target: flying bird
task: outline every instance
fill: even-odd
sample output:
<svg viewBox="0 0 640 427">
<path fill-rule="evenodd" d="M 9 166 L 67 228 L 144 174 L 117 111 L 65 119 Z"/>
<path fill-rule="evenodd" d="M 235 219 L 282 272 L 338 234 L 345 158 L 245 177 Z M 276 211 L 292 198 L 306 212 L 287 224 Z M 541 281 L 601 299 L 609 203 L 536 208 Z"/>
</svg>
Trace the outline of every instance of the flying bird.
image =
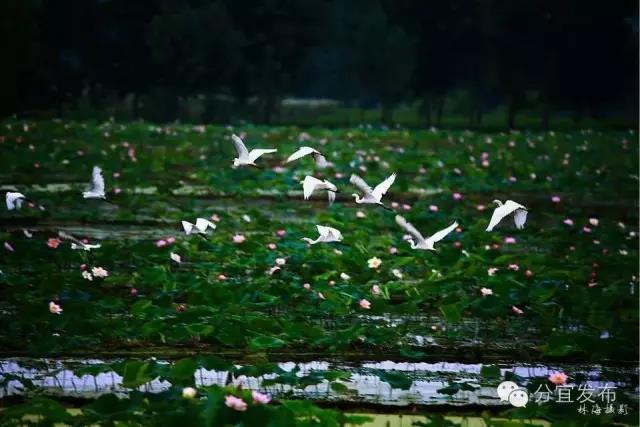
<svg viewBox="0 0 640 427">
<path fill-rule="evenodd" d="M 334 228 L 320 225 L 316 225 L 317 229 L 319 233 L 319 237 L 315 240 L 305 237 L 301 239 L 311 245 L 318 243 L 322 243 L 339 242 L 343 240 L 341 232 Z"/>
<path fill-rule="evenodd" d="M 241 138 L 234 134 L 232 134 L 231 138 L 233 142 L 235 148 L 239 156 L 233 160 L 233 164 L 235 167 L 248 165 L 249 166 L 259 167 L 254 163 L 258 158 L 264 154 L 272 153 L 277 151 L 277 149 L 254 149 L 249 152 L 247 148 Z"/>
<path fill-rule="evenodd" d="M 105 183 L 101 168 L 98 166 L 94 166 L 92 172 L 92 177 L 89 190 L 83 192 L 83 197 L 86 199 L 102 199 L 106 200 L 105 191 Z"/>
<path fill-rule="evenodd" d="M 407 231 L 412 237 L 409 241 L 412 249 L 431 250 L 435 250 L 434 244 L 441 240 L 458 227 L 457 221 L 446 228 L 435 233 L 426 239 L 422 235 L 413 225 L 405 220 L 406 219 L 400 215 L 396 215 L 396 223 L 401 227 Z"/>
<path fill-rule="evenodd" d="M 377 204 L 386 208 L 381 201 L 382 197 L 388 190 L 395 180 L 396 174 L 394 173 L 387 178 L 373 189 L 360 177 L 354 174 L 350 176 L 350 182 L 364 193 L 364 195 L 361 199 L 358 194 L 351 194 L 355 198 L 355 202 L 359 204 Z"/>
<path fill-rule="evenodd" d="M 494 227 L 500 223 L 502 219 L 513 213 L 514 215 L 514 222 L 517 229 L 523 229 L 526 221 L 528 211 L 526 207 L 511 200 L 507 200 L 504 204 L 499 200 L 492 201 L 497 205 L 493 213 L 489 224 L 486 229 L 487 232 L 492 231 Z"/>
<path fill-rule="evenodd" d="M 78 239 L 70 234 L 63 231 L 58 231 L 58 235 L 60 239 L 70 241 L 71 243 L 71 249 L 76 250 L 82 250 L 89 251 L 93 249 L 97 249 L 102 246 L 99 244 L 87 244 Z"/>
<path fill-rule="evenodd" d="M 312 155 L 316 164 L 320 168 L 325 168 L 331 165 L 331 163 L 327 161 L 325 156 L 317 150 L 311 147 L 306 146 L 302 146 L 295 152 L 289 156 L 285 162 L 286 163 L 296 160 L 308 155 Z"/>
<path fill-rule="evenodd" d="M 335 199 L 335 193 L 338 191 L 336 186 L 327 180 L 326 179 L 322 180 L 316 178 L 312 176 L 306 176 L 302 182 L 304 196 L 304 200 L 308 200 L 314 191 L 319 190 L 327 190 L 329 204 L 332 205 Z"/>
<path fill-rule="evenodd" d="M 216 225 L 210 221 L 204 218 L 197 218 L 195 224 L 183 220 L 182 223 L 183 228 L 186 235 L 195 234 L 206 234 L 207 228 L 216 229 Z"/>
<path fill-rule="evenodd" d="M 23 202 L 27 202 L 36 205 L 36 203 L 29 199 L 23 194 L 18 192 L 6 192 L 6 206 L 8 211 L 15 210 L 21 210 Z M 38 208 L 43 211 L 46 209 L 41 205 L 39 205 Z"/>
<path fill-rule="evenodd" d="M 22 193 L 16 192 L 6 192 L 6 206 L 9 211 L 13 210 L 17 210 L 21 209 L 23 201 L 26 201 L 26 197 Z"/>
</svg>

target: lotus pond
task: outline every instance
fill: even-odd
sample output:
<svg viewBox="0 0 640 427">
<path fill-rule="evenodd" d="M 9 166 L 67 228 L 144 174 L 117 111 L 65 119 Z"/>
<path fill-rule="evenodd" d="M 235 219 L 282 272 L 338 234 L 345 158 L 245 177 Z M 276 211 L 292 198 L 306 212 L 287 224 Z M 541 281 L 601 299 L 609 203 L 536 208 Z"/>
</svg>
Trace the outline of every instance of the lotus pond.
<svg viewBox="0 0 640 427">
<path fill-rule="evenodd" d="M 636 133 L 588 130 L 569 132 L 483 134 L 460 131 L 391 129 L 365 126 L 347 129 L 235 126 L 157 125 L 142 123 L 7 120 L 0 124 L 0 189 L 25 193 L 37 205 L 0 213 L 0 324 L 0 424 L 5 425 L 386 425 L 579 425 L 638 424 L 638 149 Z M 411 250 L 389 210 L 354 204 L 349 177 L 354 172 L 374 184 L 394 172 L 399 175 L 385 198 L 390 207 L 427 234 L 458 220 L 460 227 L 436 246 L 436 252 Z M 485 232 L 496 199 L 517 201 L 530 209 L 526 226 L 520 231 L 507 219 L 491 233 Z M 279 152 L 259 159 L 260 168 L 234 169 L 231 133 L 243 134 L 248 146 L 276 147 Z M 340 190 L 331 208 L 321 193 L 304 202 L 300 182 L 306 174 L 331 180 Z M 95 164 L 103 167 L 110 203 L 81 198 Z M 303 144 L 321 150 L 335 167 L 319 170 L 309 158 L 285 165 L 281 161 Z M 528 390 L 530 399 L 526 407 L 515 407 L 499 398 L 495 387 L 509 380 Z M 316 224 L 336 227 L 345 237 L 341 243 L 308 246 L 301 237 L 317 237 Z M 185 236 L 179 222 L 199 217 L 211 219 L 217 228 L 205 236 Z M 74 250 L 58 236 L 59 230 L 102 247 L 90 251 Z M 562 401 L 558 386 L 572 390 L 571 402 Z M 604 391 L 614 387 L 616 400 L 604 402 Z M 49 311 L 50 301 L 64 310 L 59 315 Z M 272 398 L 266 405 L 251 392 Z M 550 380 L 566 374 L 565 385 Z M 245 402 L 228 405 L 229 395 Z"/>
</svg>

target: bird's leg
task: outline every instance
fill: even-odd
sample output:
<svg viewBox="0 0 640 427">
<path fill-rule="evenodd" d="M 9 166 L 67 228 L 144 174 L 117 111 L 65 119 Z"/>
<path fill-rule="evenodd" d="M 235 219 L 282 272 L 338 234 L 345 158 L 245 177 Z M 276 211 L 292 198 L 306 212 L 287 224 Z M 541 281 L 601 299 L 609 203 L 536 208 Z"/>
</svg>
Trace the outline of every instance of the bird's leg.
<svg viewBox="0 0 640 427">
<path fill-rule="evenodd" d="M 116 203 L 108 199 L 105 198 L 101 199 L 105 202 L 114 206 L 119 206 Z"/>
<path fill-rule="evenodd" d="M 386 210 L 394 212 L 392 211 L 394 210 L 390 208 L 381 203 L 378 204 L 378 205 Z"/>
</svg>

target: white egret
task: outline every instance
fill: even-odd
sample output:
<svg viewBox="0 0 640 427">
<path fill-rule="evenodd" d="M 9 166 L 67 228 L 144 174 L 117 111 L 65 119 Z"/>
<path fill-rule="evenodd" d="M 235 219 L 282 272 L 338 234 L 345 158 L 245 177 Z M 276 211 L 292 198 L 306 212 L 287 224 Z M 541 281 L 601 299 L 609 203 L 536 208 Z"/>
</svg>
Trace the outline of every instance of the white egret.
<svg viewBox="0 0 640 427">
<path fill-rule="evenodd" d="M 204 218 L 197 218 L 195 224 L 183 220 L 181 222 L 186 235 L 195 234 L 206 234 L 207 228 L 216 229 L 216 225 L 210 221 Z"/>
<path fill-rule="evenodd" d="M 94 166 L 92 172 L 92 177 L 89 190 L 83 192 L 83 197 L 86 199 L 90 198 L 93 199 L 106 199 L 105 192 L 105 183 L 101 168 L 98 166 Z"/>
<path fill-rule="evenodd" d="M 431 250 L 435 250 L 434 244 L 441 240 L 458 227 L 457 221 L 446 228 L 435 233 L 431 236 L 425 239 L 419 231 L 410 223 L 406 221 L 404 217 L 397 215 L 396 218 L 396 223 L 408 232 L 413 238 L 409 239 L 410 244 L 412 249 Z"/>
<path fill-rule="evenodd" d="M 289 156 L 285 162 L 286 163 L 296 160 L 308 155 L 312 155 L 316 164 L 320 168 L 325 168 L 331 165 L 331 163 L 327 161 L 325 156 L 321 152 L 311 147 L 306 146 L 302 146 L 295 152 Z"/>
<path fill-rule="evenodd" d="M 25 202 L 32 203 L 35 207 L 36 203 L 32 200 L 28 199 L 24 194 L 17 192 L 6 192 L 6 198 L 5 198 L 7 210 L 11 211 L 12 210 L 19 210 L 22 208 L 22 204 Z M 38 208 L 42 211 L 46 210 L 42 205 L 38 205 Z"/>
<path fill-rule="evenodd" d="M 355 198 L 355 202 L 359 204 L 377 204 L 386 208 L 381 201 L 382 197 L 388 190 L 395 180 L 396 174 L 394 173 L 372 189 L 362 178 L 355 174 L 351 175 L 350 182 L 362 191 L 364 195 L 361 199 L 358 194 L 351 194 Z"/>
<path fill-rule="evenodd" d="M 23 201 L 26 201 L 26 197 L 22 193 L 16 192 L 6 192 L 6 204 L 7 210 L 17 210 L 21 209 Z"/>
<path fill-rule="evenodd" d="M 247 148 L 241 138 L 234 134 L 231 137 L 235 148 L 239 156 L 233 160 L 233 165 L 237 167 L 246 165 L 251 166 L 258 167 L 255 162 L 258 158 L 264 154 L 272 153 L 277 151 L 277 149 L 254 149 L 249 152 Z"/>
<path fill-rule="evenodd" d="M 87 244 L 83 242 L 75 237 L 63 231 L 58 231 L 58 235 L 60 239 L 70 241 L 71 243 L 71 249 L 76 250 L 82 250 L 89 251 L 93 249 L 97 249 L 102 246 L 99 244 Z"/>
<path fill-rule="evenodd" d="M 338 191 L 336 186 L 327 180 L 321 180 L 311 176 L 306 176 L 302 182 L 304 196 L 304 200 L 308 200 L 314 191 L 319 190 L 327 190 L 328 197 L 330 206 L 334 202 L 335 198 L 335 193 Z"/>
<path fill-rule="evenodd" d="M 320 225 L 316 225 L 317 229 L 319 233 L 319 237 L 315 240 L 305 237 L 301 239 L 311 245 L 318 243 L 322 243 L 339 242 L 343 240 L 341 232 L 334 228 Z"/>
<path fill-rule="evenodd" d="M 514 222 L 517 229 L 523 229 L 526 221 L 528 211 L 526 207 L 511 200 L 507 200 L 504 204 L 499 200 L 495 200 L 493 201 L 497 206 L 493 213 L 486 231 L 488 232 L 492 231 L 494 227 L 500 223 L 502 219 L 513 213 L 514 215 Z"/>
</svg>

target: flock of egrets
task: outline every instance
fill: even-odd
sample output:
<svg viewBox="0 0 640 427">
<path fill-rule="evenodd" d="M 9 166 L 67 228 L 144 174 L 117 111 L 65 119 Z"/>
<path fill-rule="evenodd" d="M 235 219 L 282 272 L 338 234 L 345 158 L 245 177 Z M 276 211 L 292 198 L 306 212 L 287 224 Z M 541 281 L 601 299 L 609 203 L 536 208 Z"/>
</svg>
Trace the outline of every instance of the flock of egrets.
<svg viewBox="0 0 640 427">
<path fill-rule="evenodd" d="M 352 174 L 349 181 L 362 193 L 352 195 L 356 204 L 370 204 L 379 206 L 389 210 L 381 200 L 397 178 L 394 173 L 373 188 L 358 175 Z M 408 240 L 412 249 L 435 250 L 434 245 L 444 238 L 460 225 L 456 222 L 426 238 L 410 223 L 400 215 L 395 216 L 396 223 L 410 235 Z M 494 199 L 496 206 L 486 230 L 491 231 L 506 217 L 513 214 L 515 226 L 519 229 L 523 229 L 527 216 L 527 208 L 511 200 L 504 203 Z M 230 136 L 238 155 L 233 160 L 234 167 L 260 167 L 254 162 L 264 154 L 274 153 L 278 149 L 253 149 L 249 151 L 241 138 L 235 134 Z M 326 190 L 330 206 L 334 201 L 337 187 L 326 179 L 320 179 L 307 175 L 302 182 L 304 200 L 309 199 L 314 192 Z M 85 199 L 99 199 L 112 203 L 106 198 L 104 178 L 100 167 L 93 166 L 90 188 L 82 193 Z M 311 147 L 303 146 L 286 159 L 286 164 L 306 156 L 312 156 L 319 169 L 332 165 L 321 152 Z M 315 240 L 306 237 L 302 239 L 309 244 L 339 242 L 343 240 L 342 232 L 329 226 L 316 225 L 319 235 Z M 197 218 L 195 223 L 181 221 L 185 234 L 205 234 L 209 228 L 216 229 L 215 224 L 204 218 Z M 25 201 L 36 207 L 35 203 L 19 192 L 6 192 L 6 205 L 8 210 L 19 210 Z M 71 242 L 74 249 L 92 250 L 100 245 L 89 245 L 64 232 L 59 232 L 60 237 Z M 40 210 L 45 208 L 39 205 Z"/>
</svg>

